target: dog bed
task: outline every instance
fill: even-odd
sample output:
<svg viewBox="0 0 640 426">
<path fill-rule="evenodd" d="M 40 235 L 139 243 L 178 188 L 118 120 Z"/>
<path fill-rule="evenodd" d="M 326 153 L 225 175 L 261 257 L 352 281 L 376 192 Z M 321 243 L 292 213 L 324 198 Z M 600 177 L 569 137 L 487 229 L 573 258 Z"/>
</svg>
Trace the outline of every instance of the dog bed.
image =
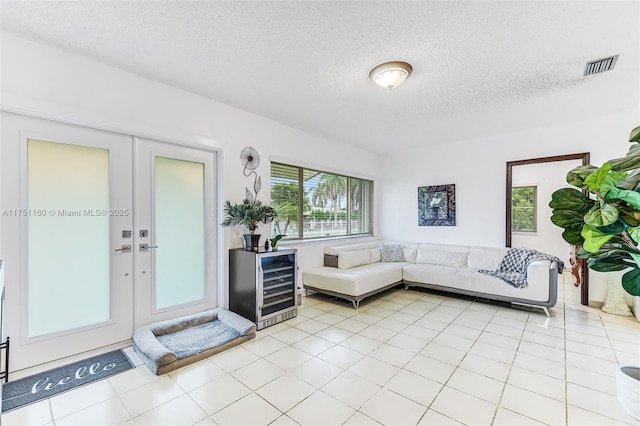
<svg viewBox="0 0 640 426">
<path fill-rule="evenodd" d="M 183 366 L 203 359 L 255 337 L 256 333 L 256 324 L 234 313 L 223 308 L 218 308 L 205 312 L 156 323 L 137 329 L 133 335 L 133 345 L 135 351 L 154 374 L 161 375 Z"/>
</svg>

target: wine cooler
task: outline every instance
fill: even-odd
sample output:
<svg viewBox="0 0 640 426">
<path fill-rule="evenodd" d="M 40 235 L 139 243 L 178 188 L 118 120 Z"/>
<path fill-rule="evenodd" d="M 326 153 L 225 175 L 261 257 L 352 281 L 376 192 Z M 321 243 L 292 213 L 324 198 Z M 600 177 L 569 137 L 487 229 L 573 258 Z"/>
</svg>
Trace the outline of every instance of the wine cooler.
<svg viewBox="0 0 640 426">
<path fill-rule="evenodd" d="M 297 254 L 296 249 L 281 248 L 275 251 L 249 251 L 242 249 L 231 249 L 229 253 L 229 309 L 234 312 L 256 323 L 258 330 L 297 316 Z"/>
</svg>

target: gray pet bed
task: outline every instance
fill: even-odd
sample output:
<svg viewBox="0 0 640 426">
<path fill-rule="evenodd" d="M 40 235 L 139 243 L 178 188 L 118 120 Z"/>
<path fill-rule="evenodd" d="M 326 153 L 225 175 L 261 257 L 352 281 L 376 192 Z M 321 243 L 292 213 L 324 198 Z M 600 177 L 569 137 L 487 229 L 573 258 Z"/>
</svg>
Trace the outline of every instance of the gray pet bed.
<svg viewBox="0 0 640 426">
<path fill-rule="evenodd" d="M 133 335 L 133 345 L 136 352 L 154 374 L 160 375 L 205 358 L 251 339 L 256 336 L 256 324 L 234 313 L 222 308 L 218 308 L 201 313 L 161 322 L 137 329 Z"/>
</svg>

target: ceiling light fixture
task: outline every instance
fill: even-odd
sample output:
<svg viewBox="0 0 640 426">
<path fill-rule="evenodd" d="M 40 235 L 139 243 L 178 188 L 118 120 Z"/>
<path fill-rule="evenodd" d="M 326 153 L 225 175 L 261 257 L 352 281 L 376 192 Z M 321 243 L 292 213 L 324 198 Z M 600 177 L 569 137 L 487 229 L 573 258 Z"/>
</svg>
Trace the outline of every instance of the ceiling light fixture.
<svg viewBox="0 0 640 426">
<path fill-rule="evenodd" d="M 412 66 L 408 63 L 399 61 L 393 61 L 381 64 L 375 67 L 370 71 L 369 78 L 376 84 L 381 87 L 391 90 L 404 82 L 409 77 L 413 70 Z"/>
</svg>

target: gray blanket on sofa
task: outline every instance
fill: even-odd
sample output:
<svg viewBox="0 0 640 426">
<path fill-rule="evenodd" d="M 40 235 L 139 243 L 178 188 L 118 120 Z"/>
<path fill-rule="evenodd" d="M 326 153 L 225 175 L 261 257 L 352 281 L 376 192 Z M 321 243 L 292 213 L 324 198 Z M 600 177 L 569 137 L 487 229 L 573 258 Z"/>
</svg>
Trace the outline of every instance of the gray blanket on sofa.
<svg viewBox="0 0 640 426">
<path fill-rule="evenodd" d="M 497 270 L 493 271 L 485 270 L 479 270 L 479 272 L 498 278 L 517 288 L 524 288 L 527 284 L 527 269 L 530 263 L 537 260 L 548 260 L 558 262 L 558 273 L 562 273 L 565 265 L 558 257 L 539 252 L 535 250 L 527 248 L 510 248 L 502 260 Z"/>
</svg>

